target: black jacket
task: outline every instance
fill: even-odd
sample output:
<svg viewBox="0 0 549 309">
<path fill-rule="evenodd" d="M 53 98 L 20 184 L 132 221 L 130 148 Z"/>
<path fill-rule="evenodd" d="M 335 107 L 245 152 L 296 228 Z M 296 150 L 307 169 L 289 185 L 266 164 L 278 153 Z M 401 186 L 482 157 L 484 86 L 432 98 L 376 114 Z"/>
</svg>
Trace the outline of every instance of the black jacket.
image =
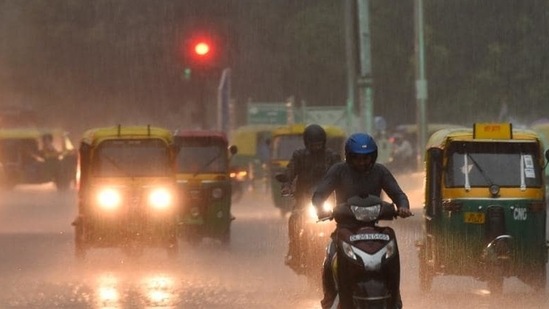
<svg viewBox="0 0 549 309">
<path fill-rule="evenodd" d="M 331 167 L 318 185 L 313 195 L 312 199 L 313 205 L 317 206 L 322 204 L 335 189 L 336 195 L 337 206 L 346 202 L 348 198 L 359 195 L 360 196 L 374 195 L 380 197 L 384 191 L 387 195 L 397 207 L 409 208 L 409 201 L 407 196 L 402 190 L 394 177 L 391 173 L 384 165 L 376 163 L 368 172 L 362 173 L 352 169 L 350 165 L 345 162 L 340 162 Z"/>
<path fill-rule="evenodd" d="M 329 168 L 336 163 L 341 161 L 341 156 L 329 149 L 325 149 L 325 151 L 320 153 L 312 153 L 305 148 L 294 151 L 286 169 L 286 175 L 290 182 L 283 185 L 290 187 L 295 179 L 295 189 L 294 194 L 297 199 L 306 195 L 309 199 L 314 189 L 314 188 L 323 177 Z"/>
</svg>

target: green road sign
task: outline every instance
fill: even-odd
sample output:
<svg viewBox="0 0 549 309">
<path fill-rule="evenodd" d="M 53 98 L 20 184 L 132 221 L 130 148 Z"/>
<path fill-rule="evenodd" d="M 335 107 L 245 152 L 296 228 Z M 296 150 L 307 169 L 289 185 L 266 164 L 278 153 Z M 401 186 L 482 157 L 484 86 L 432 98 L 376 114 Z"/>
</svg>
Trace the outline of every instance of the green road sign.
<svg viewBox="0 0 549 309">
<path fill-rule="evenodd" d="M 283 103 L 248 103 L 247 124 L 287 124 L 288 116 L 288 111 L 286 105 Z"/>
</svg>

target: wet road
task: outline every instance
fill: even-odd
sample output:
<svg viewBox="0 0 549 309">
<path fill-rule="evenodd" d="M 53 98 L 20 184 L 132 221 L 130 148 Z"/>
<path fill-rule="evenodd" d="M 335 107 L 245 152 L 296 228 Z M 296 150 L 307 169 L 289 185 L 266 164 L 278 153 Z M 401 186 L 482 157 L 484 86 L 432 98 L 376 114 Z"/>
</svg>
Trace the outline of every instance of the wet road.
<svg viewBox="0 0 549 309">
<path fill-rule="evenodd" d="M 282 263 L 286 249 L 286 222 L 272 205 L 267 193 L 255 191 L 248 193 L 241 202 L 233 206 L 233 213 L 237 218 L 233 223 L 231 247 L 227 249 L 221 248 L 216 242 L 207 240 L 195 247 L 182 243 L 179 257 L 171 261 L 163 250 L 150 249 L 139 259 L 130 259 L 117 250 L 111 249 L 91 250 L 85 263 L 77 263 L 73 256 L 73 231 L 70 224 L 76 213 L 76 198 L 74 192 L 60 194 L 49 185 L 19 187 L 11 192 L 2 192 L 0 202 L 0 308 L 304 308 L 319 308 L 320 290 L 309 287 L 305 277 L 297 276 Z M 422 191 L 421 175 L 400 179 L 414 206 L 415 217 L 390 223 L 397 232 L 402 258 L 402 294 L 406 308 L 547 308 L 548 294 L 535 295 L 531 289 L 516 279 L 506 279 L 503 296 L 495 298 L 485 291 L 485 284 L 466 277 L 436 277 L 431 294 L 421 294 L 418 287 L 417 260 L 414 242 L 420 238 Z"/>
</svg>

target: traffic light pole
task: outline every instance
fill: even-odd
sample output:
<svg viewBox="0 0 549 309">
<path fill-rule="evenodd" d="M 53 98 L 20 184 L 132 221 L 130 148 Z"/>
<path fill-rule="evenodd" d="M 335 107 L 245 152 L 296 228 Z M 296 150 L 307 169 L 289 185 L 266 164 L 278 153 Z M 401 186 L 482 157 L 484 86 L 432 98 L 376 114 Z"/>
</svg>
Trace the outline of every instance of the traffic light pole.
<svg viewBox="0 0 549 309">
<path fill-rule="evenodd" d="M 422 169 L 422 165 L 424 158 L 424 152 L 423 150 L 426 144 L 427 134 L 427 125 L 426 108 L 428 95 L 426 74 L 425 73 L 424 37 L 423 0 L 414 0 L 415 18 L 415 28 L 416 40 L 415 51 L 417 59 L 416 62 L 416 89 L 417 111 L 417 125 L 418 129 L 417 140 L 417 148 L 416 146 L 417 153 L 418 167 Z"/>
<path fill-rule="evenodd" d="M 206 84 L 207 80 L 204 74 L 199 74 L 198 82 L 199 84 L 199 97 L 198 101 L 201 118 L 201 128 L 205 130 L 207 129 L 208 125 L 208 113 L 206 104 L 205 100 Z"/>
<path fill-rule="evenodd" d="M 373 131 L 373 84 L 371 60 L 371 51 L 370 42 L 371 34 L 369 24 L 369 0 L 358 0 L 358 7 L 359 35 L 360 67 L 360 76 L 357 84 L 360 90 L 359 92 L 360 98 L 360 113 L 362 122 L 361 129 L 372 135 Z"/>
</svg>

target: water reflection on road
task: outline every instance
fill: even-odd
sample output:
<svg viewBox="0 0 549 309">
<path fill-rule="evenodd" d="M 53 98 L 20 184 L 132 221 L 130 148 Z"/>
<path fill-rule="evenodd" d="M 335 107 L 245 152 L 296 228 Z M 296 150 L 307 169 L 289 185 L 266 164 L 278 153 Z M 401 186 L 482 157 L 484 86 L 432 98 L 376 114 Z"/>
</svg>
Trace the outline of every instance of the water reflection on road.
<svg viewBox="0 0 549 309">
<path fill-rule="evenodd" d="M 273 207 L 267 192 L 248 192 L 242 201 L 232 207 L 235 217 L 230 248 L 224 249 L 216 241 L 206 240 L 196 246 L 182 242 L 179 256 L 173 260 L 167 257 L 165 250 L 149 249 L 140 257 L 129 257 L 114 249 L 99 249 L 91 251 L 86 261 L 77 264 L 73 256 L 73 232 L 70 224 L 76 212 L 76 195 L 72 192 L 61 194 L 46 186 L 18 188 L 12 192 L 1 192 L 0 213 L 0 308 L 262 308 L 287 308 L 306 309 L 319 308 L 320 286 L 310 287 L 306 279 L 296 275 L 283 264 L 283 257 L 286 251 L 287 218 L 281 218 L 278 211 Z M 399 179 L 411 199 L 416 217 L 387 223 L 396 230 L 402 257 L 402 294 L 406 308 L 436 308 L 451 309 L 474 308 L 506 309 L 515 308 L 545 308 L 549 300 L 546 293 L 536 293 L 515 278 L 506 279 L 502 297 L 495 297 L 486 291 L 484 283 L 466 277 L 435 277 L 432 292 L 425 294 L 419 293 L 418 266 L 415 242 L 421 235 L 422 175 Z"/>
</svg>

